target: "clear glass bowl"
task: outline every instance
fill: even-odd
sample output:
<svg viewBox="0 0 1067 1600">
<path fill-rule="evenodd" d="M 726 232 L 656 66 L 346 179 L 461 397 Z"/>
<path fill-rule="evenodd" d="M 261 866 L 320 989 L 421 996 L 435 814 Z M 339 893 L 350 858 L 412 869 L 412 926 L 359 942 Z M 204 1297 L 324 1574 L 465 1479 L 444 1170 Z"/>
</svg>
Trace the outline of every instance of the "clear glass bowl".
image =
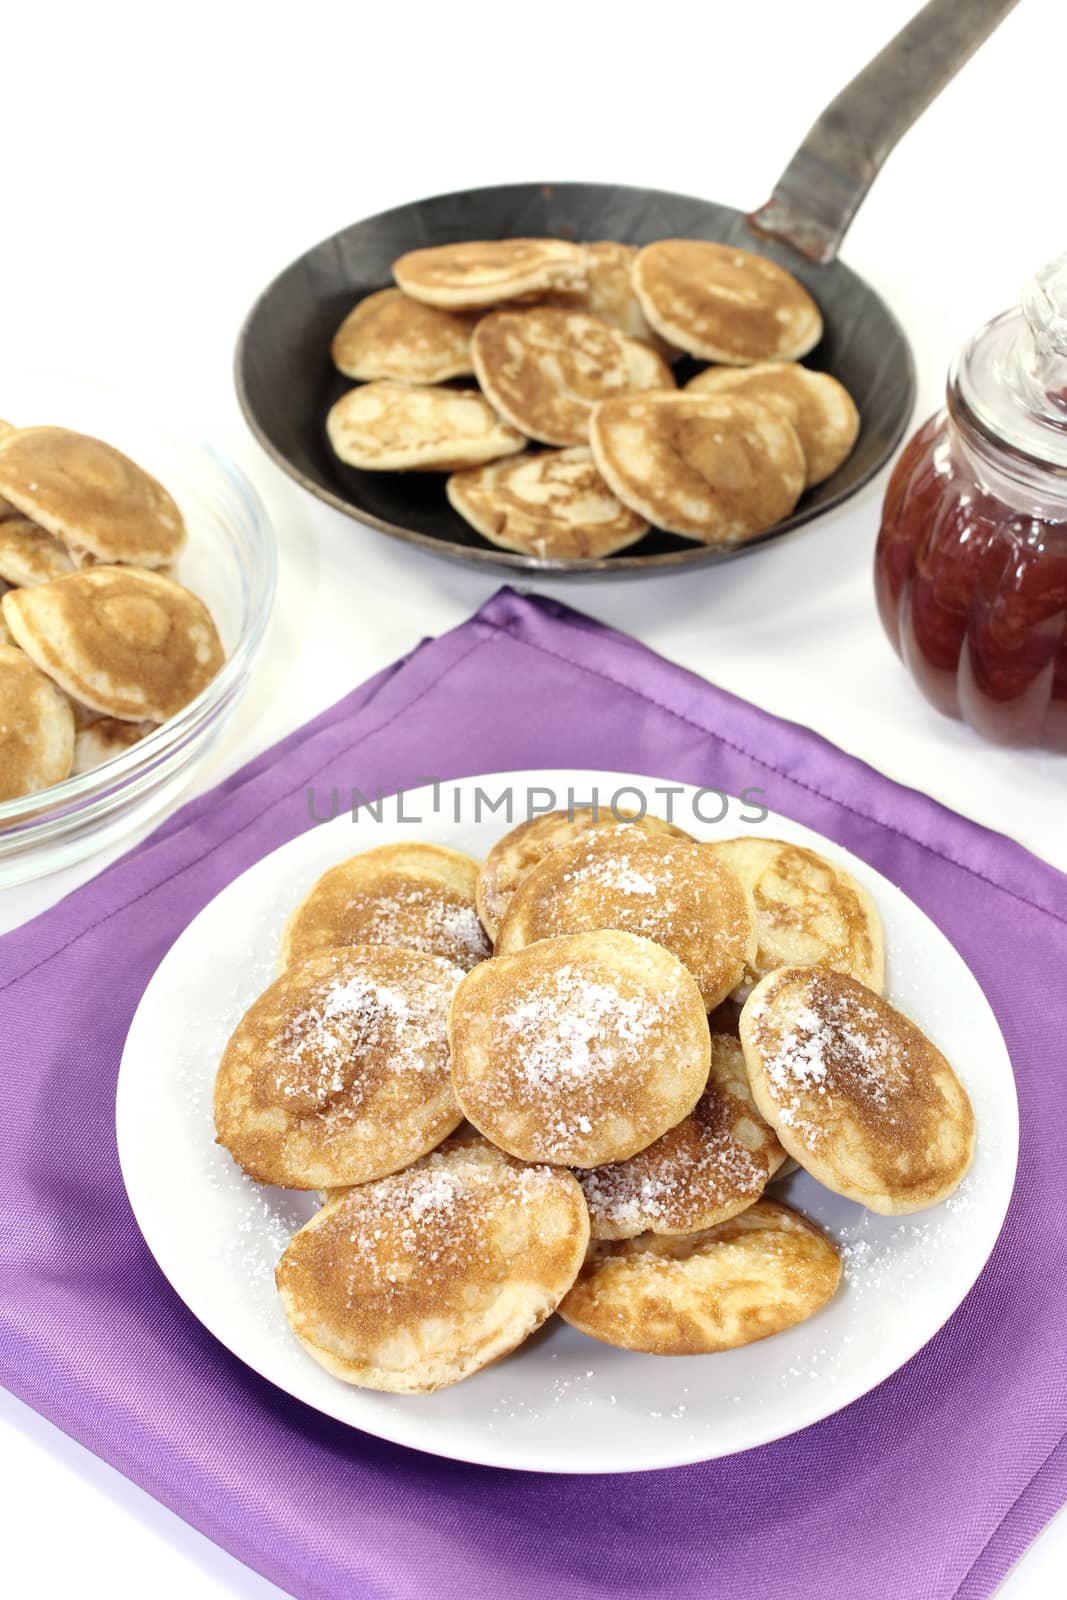
<svg viewBox="0 0 1067 1600">
<path fill-rule="evenodd" d="M 255 492 L 240 470 L 206 441 L 152 419 L 129 398 L 101 387 L 37 377 L 4 386 L 3 414 L 17 425 L 48 422 L 96 435 L 119 448 L 160 479 L 180 503 L 188 528 L 188 543 L 176 566 L 175 577 L 203 599 L 215 619 L 228 659 L 214 680 L 177 715 L 130 749 L 93 770 L 36 793 L 0 804 L 0 888 L 53 872 L 110 845 L 172 804 L 231 718 L 247 686 L 270 614 L 276 585 L 277 553 L 273 528 Z"/>
</svg>

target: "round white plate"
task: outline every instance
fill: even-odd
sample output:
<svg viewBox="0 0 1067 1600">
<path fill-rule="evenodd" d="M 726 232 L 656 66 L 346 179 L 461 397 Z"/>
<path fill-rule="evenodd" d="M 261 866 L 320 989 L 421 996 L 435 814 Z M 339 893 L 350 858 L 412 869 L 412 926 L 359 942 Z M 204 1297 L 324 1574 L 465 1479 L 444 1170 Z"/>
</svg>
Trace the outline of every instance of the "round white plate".
<svg viewBox="0 0 1067 1600">
<path fill-rule="evenodd" d="M 423 838 L 482 856 L 509 824 L 505 809 L 488 807 L 510 793 L 513 822 L 526 816 L 528 800 L 543 810 L 596 798 L 625 806 L 645 794 L 650 812 L 669 814 L 661 780 L 606 773 L 536 771 L 482 777 L 410 792 L 374 808 L 311 829 L 259 862 L 220 893 L 183 932 L 150 981 L 130 1028 L 118 1084 L 117 1133 L 124 1180 L 137 1221 L 162 1271 L 194 1314 L 234 1354 L 282 1389 L 324 1413 L 381 1437 L 443 1456 L 509 1468 L 584 1473 L 662 1468 L 742 1451 L 812 1424 L 862 1395 L 896 1370 L 938 1331 L 973 1284 L 997 1238 L 1012 1191 L 1018 1140 L 1017 1106 L 1011 1064 L 991 1009 L 962 958 L 919 908 L 875 870 L 809 830 L 773 815 L 754 822 L 755 807 L 686 787 L 670 796 L 674 820 L 699 837 L 734 837 L 750 828 L 812 846 L 844 864 L 873 895 L 885 923 L 889 996 L 949 1055 L 972 1097 L 978 1128 L 976 1159 L 959 1192 L 935 1210 L 900 1218 L 877 1217 L 798 1174 L 772 1191 L 825 1227 L 844 1250 L 842 1289 L 820 1314 L 790 1331 L 726 1354 L 667 1359 L 629 1353 L 592 1341 L 556 1320 L 524 1348 L 458 1386 L 429 1396 L 390 1396 L 345 1386 L 315 1363 L 290 1334 L 274 1289 L 273 1269 L 290 1236 L 317 1208 L 313 1196 L 256 1186 L 213 1141 L 212 1093 L 215 1070 L 227 1037 L 245 1009 L 275 975 L 279 935 L 289 912 L 323 870 L 360 849 Z"/>
</svg>

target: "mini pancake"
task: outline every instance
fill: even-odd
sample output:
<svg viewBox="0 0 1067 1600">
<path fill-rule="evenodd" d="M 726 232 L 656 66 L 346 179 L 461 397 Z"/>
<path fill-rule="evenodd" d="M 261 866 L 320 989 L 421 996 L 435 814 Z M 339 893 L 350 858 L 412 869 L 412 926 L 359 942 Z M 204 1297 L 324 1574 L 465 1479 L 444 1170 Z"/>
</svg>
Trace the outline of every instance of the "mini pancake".
<svg viewBox="0 0 1067 1600">
<path fill-rule="evenodd" d="M 774 525 L 792 511 L 805 483 L 805 460 L 797 433 L 787 420 L 758 402 L 740 397 L 655 392 L 622 396 L 603 402 L 593 413 L 589 437 L 596 463 L 609 488 L 626 504 L 660 528 L 709 545 L 737 543 Z"/>
<path fill-rule="evenodd" d="M 806 461 L 806 486 L 810 487 L 833 475 L 849 455 L 859 433 L 860 419 L 856 406 L 844 386 L 829 374 L 808 369 L 794 362 L 773 362 L 745 368 L 711 367 L 696 375 L 686 386 L 684 393 L 738 393 L 761 402 L 788 420 L 797 431 Z"/>
<path fill-rule="evenodd" d="M 605 931 L 542 941 L 514 955 L 499 957 L 472 970 L 456 992 L 448 1023 L 454 1088 L 467 1119 L 498 1146 L 521 1159 L 589 1168 L 624 1159 L 652 1142 L 690 1112 L 706 1086 L 710 1060 L 709 1034 L 697 987 L 685 969 L 666 949 L 631 934 Z"/>
<path fill-rule="evenodd" d="M 442 956 L 466 970 L 492 953 L 474 907 L 478 864 L 458 851 L 423 843 L 380 846 L 347 859 L 323 874 L 293 913 L 283 934 L 282 965 L 331 947 L 360 944 L 389 944 Z"/>
<path fill-rule="evenodd" d="M 216 1076 L 214 1106 L 217 1140 L 255 1181 L 302 1189 L 327 1189 L 361 1183 L 401 1170 L 439 1144 L 460 1122 L 461 1114 L 450 1084 L 446 1029 L 447 1010 L 462 970 L 441 958 L 381 945 L 324 951 L 288 968 L 245 1013 L 227 1044 Z"/>
<path fill-rule="evenodd" d="M 637 247 L 614 241 L 598 241 L 584 245 L 587 270 L 587 284 L 584 290 L 548 295 L 542 303 L 588 313 L 653 347 L 669 362 L 678 359 L 682 352 L 661 338 L 649 324 L 633 290 L 632 266 L 637 253 Z"/>
<path fill-rule="evenodd" d="M 620 929 L 657 941 L 676 956 L 694 976 L 709 1012 L 733 991 L 755 953 L 756 941 L 751 896 L 724 862 L 703 847 L 687 840 L 626 827 L 594 832 L 546 855 L 515 891 L 500 927 L 496 947 L 497 955 L 509 954 L 542 939 L 606 928 Z"/>
<path fill-rule="evenodd" d="M 658 353 L 595 317 L 551 307 L 536 306 L 526 309 L 503 309 L 481 318 L 472 336 L 471 349 L 475 373 L 485 397 L 505 419 L 526 436 L 555 446 L 582 445 L 588 441 L 590 415 L 595 405 L 611 396 L 632 391 L 674 389 L 674 377 Z"/>
<path fill-rule="evenodd" d="M 589 1210 L 593 1239 L 631 1238 L 646 1232 L 681 1236 L 709 1228 L 747 1209 L 758 1200 L 770 1178 L 785 1159 L 783 1149 L 754 1106 L 739 1041 L 723 1035 L 711 1035 L 711 1072 L 703 1095 L 690 1116 L 628 1160 L 577 1173 Z"/>
<path fill-rule="evenodd" d="M 330 1200 L 292 1239 L 276 1270 L 277 1287 L 291 1328 L 310 1355 L 338 1379 L 367 1388 L 402 1393 L 426 1393 L 465 1379 L 518 1346 L 552 1314 L 578 1274 L 588 1242 L 588 1221 L 580 1189 L 569 1173 L 543 1166 L 525 1167 L 479 1140 L 473 1144 L 452 1141 L 407 1171 L 349 1191 Z"/>
<path fill-rule="evenodd" d="M 177 504 L 163 486 L 124 454 L 98 439 L 58 427 L 45 426 L 14 430 L 0 438 L 0 494 L 26 517 L 68 545 L 74 554 L 86 553 L 102 563 L 122 562 L 152 568 L 172 562 L 185 542 L 185 524 Z"/>
<path fill-rule="evenodd" d="M 37 792 L 64 780 L 70 773 L 74 748 L 74 726 L 70 705 L 58 688 L 41 672 L 21 649 L 0 643 L 0 802 Z"/>
<path fill-rule="evenodd" d="M 605 484 L 587 447 L 524 454 L 452 475 L 445 483 L 450 504 L 479 534 L 500 547 L 542 557 L 570 559 L 603 557 L 634 544 L 649 530 L 647 521 L 620 503 Z"/>
<path fill-rule="evenodd" d="M 773 1201 L 761 1200 L 739 1215 L 708 1230 L 678 1239 L 647 1234 L 635 1239 L 593 1244 L 575 1285 L 559 1308 L 561 1317 L 578 1330 L 605 1343 L 655 1355 L 691 1355 L 719 1352 L 752 1343 L 794 1326 L 816 1313 L 833 1297 L 841 1278 L 841 1257 L 828 1237 L 796 1212 Z"/>
<path fill-rule="evenodd" d="M 758 949 L 742 983 L 747 990 L 776 967 L 817 964 L 849 974 L 880 994 L 884 986 L 884 940 L 880 916 L 870 896 L 848 872 L 816 852 L 794 844 L 757 835 L 714 842 L 709 846 L 737 875 L 753 895 Z"/>
<path fill-rule="evenodd" d="M 205 688 L 224 664 L 224 652 L 209 611 L 196 595 L 157 573 L 128 567 L 97 566 L 27 589 L 13 591 L 3 597 L 4 617 L 19 646 L 73 698 L 105 715 L 125 720 L 162 722 L 175 714 Z"/>
<path fill-rule="evenodd" d="M 0 579 L 15 587 L 31 587 L 74 571 L 75 563 L 66 546 L 52 535 L 25 518 L 16 515 L 0 521 Z"/>
<path fill-rule="evenodd" d="M 434 384 L 473 373 L 470 354 L 470 337 L 476 318 L 421 304 L 394 287 L 366 295 L 343 320 L 330 346 L 334 364 L 342 373 L 356 380 L 387 379 L 419 384 Z"/>
<path fill-rule="evenodd" d="M 327 437 L 337 457 L 350 466 L 372 471 L 432 470 L 452 472 L 518 452 L 526 445 L 526 439 L 498 417 L 484 397 L 475 391 L 380 381 L 365 384 L 344 395 L 331 407 L 327 419 Z"/>
<path fill-rule="evenodd" d="M 468 241 L 416 250 L 401 256 L 393 264 L 393 277 L 404 292 L 421 302 L 454 310 L 480 309 L 519 298 L 557 290 L 580 290 L 586 285 L 587 259 L 583 246 L 556 238 L 514 238 L 495 241 Z"/>
<path fill-rule="evenodd" d="M 94 769 L 124 752 L 153 732 L 159 724 L 152 722 L 126 722 L 106 717 L 97 719 L 76 731 L 72 774 L 77 775 Z"/>
<path fill-rule="evenodd" d="M 946 1059 L 913 1023 L 856 979 L 821 967 L 791 967 L 772 972 L 753 990 L 741 1014 L 741 1038 L 754 1098 L 788 1152 L 824 1186 L 881 1214 L 904 1214 L 938 1204 L 958 1186 L 974 1154 L 975 1124 L 969 1098 Z"/>
<path fill-rule="evenodd" d="M 773 360 L 790 362 L 810 352 L 822 335 L 822 319 L 814 299 L 792 274 L 768 258 L 727 245 L 700 240 L 668 239 L 649 244 L 639 251 L 632 268 L 633 288 L 650 324 L 660 335 L 691 355 L 708 360 L 743 365 Z"/>
<path fill-rule="evenodd" d="M 494 844 L 479 871 L 476 900 L 479 917 L 492 938 L 496 938 L 505 913 L 516 890 L 538 863 L 553 850 L 572 843 L 588 833 L 623 827 L 635 827 L 644 832 L 683 839 L 691 837 L 680 828 L 656 816 L 614 811 L 608 807 L 577 806 L 538 815 L 518 824 Z"/>
</svg>

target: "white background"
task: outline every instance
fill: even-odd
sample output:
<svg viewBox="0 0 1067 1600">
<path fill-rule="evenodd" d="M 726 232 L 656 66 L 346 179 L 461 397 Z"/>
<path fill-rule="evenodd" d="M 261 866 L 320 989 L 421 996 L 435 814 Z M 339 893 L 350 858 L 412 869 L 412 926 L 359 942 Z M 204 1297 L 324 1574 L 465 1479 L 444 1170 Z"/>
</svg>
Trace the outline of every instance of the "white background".
<svg viewBox="0 0 1067 1600">
<path fill-rule="evenodd" d="M 592 178 L 675 189 L 751 208 L 763 200 L 817 111 L 912 12 L 912 0 L 767 0 L 744 6 L 733 0 L 540 0 L 536 6 L 456 0 L 451 6 L 301 3 L 49 4 L 46 0 L 4 18 L 0 415 L 12 412 L 20 368 L 103 378 L 208 432 L 252 474 L 275 520 L 282 550 L 279 601 L 266 656 L 231 737 L 201 777 L 207 785 L 427 635 L 458 623 L 496 587 L 498 580 L 383 539 L 304 497 L 259 454 L 238 416 L 230 379 L 234 338 L 251 299 L 290 258 L 351 220 L 425 193 L 508 180 Z M 810 530 L 748 559 L 692 576 L 540 585 L 770 710 L 809 724 L 848 750 L 1067 867 L 1063 759 L 997 750 L 925 707 L 881 634 L 871 595 L 871 557 L 883 480 Z M 1060 0 L 1025 0 L 893 154 L 847 239 L 844 257 L 889 299 L 914 341 L 920 372 L 919 418 L 938 404 L 948 358 L 977 324 L 1015 300 L 1024 278 L 1067 246 L 1060 154 L 1067 17 Z M 4 1504 L 5 1586 L 13 1595 L 255 1595 L 275 1592 L 18 1403 L 0 1401 L 0 1503 Z M 1062 1520 L 1029 1551 L 1002 1590 L 1012 1600 L 1061 1596 L 1067 1537 Z M 85 868 L 5 896 L 0 926 L 22 921 L 89 874 Z"/>
</svg>

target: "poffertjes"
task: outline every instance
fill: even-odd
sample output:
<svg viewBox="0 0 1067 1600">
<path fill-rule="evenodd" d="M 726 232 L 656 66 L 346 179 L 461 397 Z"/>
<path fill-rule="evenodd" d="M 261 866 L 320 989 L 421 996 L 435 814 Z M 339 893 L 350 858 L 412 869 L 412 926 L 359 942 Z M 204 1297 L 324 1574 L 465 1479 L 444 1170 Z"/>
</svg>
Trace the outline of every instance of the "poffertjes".
<svg viewBox="0 0 1067 1600">
<path fill-rule="evenodd" d="M 557 238 L 511 238 L 492 241 L 468 241 L 424 248 L 406 253 L 393 262 L 393 276 L 403 292 L 425 303 L 455 310 L 480 309 L 558 289 L 571 290 L 584 288 L 587 280 L 587 259 L 582 246 Z"/>
<path fill-rule="evenodd" d="M 664 238 L 642 248 L 633 263 L 632 278 L 635 293 L 650 324 L 663 337 L 691 355 L 710 361 L 742 365 L 771 360 L 793 361 L 809 353 L 822 335 L 822 319 L 815 301 L 794 275 L 767 257 L 729 245 L 702 240 Z"/>
</svg>

